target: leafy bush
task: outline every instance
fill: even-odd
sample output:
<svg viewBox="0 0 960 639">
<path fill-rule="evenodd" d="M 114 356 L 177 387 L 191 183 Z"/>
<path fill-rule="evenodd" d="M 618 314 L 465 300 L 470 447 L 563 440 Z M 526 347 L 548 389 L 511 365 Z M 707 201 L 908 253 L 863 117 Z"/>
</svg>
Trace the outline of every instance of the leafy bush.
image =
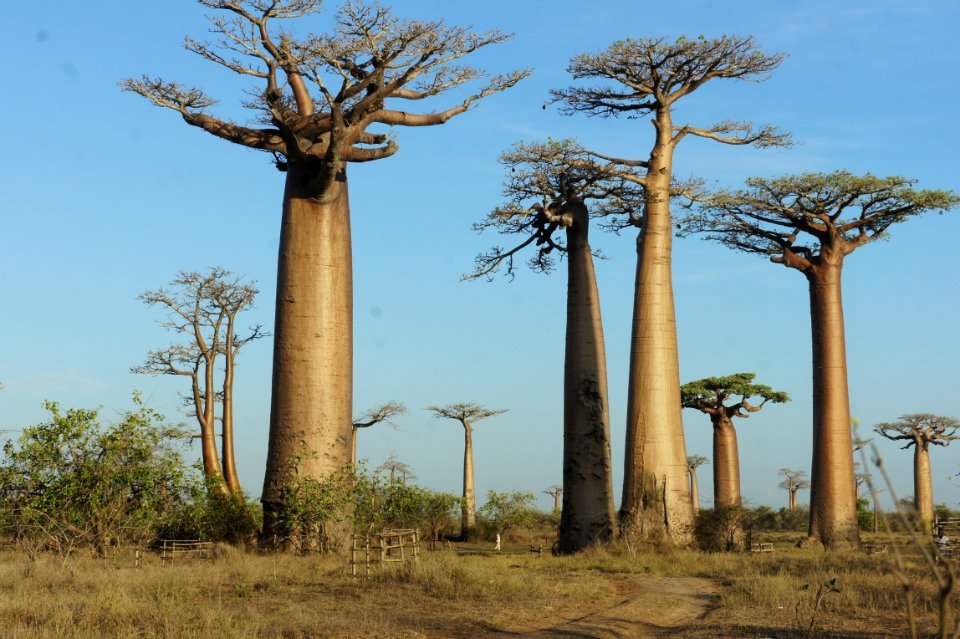
<svg viewBox="0 0 960 639">
<path fill-rule="evenodd" d="M 502 493 L 491 490 L 487 492 L 487 501 L 478 513 L 487 521 L 493 532 L 504 533 L 511 529 L 529 527 L 535 522 L 536 511 L 531 507 L 535 499 L 533 493 L 516 491 Z"/>
</svg>

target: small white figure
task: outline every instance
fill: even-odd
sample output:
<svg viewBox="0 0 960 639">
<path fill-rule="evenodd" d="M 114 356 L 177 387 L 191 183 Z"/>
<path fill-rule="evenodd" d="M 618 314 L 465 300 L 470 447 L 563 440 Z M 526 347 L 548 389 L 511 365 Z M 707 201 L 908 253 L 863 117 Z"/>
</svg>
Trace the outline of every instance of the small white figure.
<svg viewBox="0 0 960 639">
<path fill-rule="evenodd" d="M 495 546 L 494 550 L 498 552 L 501 551 L 501 537 L 499 532 L 497 532 L 495 538 Z"/>
</svg>

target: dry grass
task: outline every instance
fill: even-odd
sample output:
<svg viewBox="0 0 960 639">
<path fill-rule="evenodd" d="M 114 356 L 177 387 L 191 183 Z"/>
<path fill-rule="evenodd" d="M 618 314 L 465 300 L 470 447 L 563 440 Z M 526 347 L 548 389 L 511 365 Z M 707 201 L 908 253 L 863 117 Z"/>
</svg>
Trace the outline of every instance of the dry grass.
<svg viewBox="0 0 960 639">
<path fill-rule="evenodd" d="M 72 559 L 65 567 L 52 557 L 33 562 L 13 551 L 0 554 L 0 636 L 21 638 L 138 637 L 204 638 L 214 636 L 237 638 L 364 637 L 479 637 L 498 629 L 520 631 L 549 626 L 611 606 L 639 592 L 648 577 L 701 577 L 720 585 L 721 595 L 706 618 L 676 632 L 671 636 L 708 637 L 801 637 L 795 629 L 796 605 L 801 603 L 801 617 L 809 619 L 812 594 L 799 586 L 835 578 L 843 592 L 827 596 L 818 615 L 819 636 L 893 637 L 905 635 L 904 593 L 898 580 L 892 575 L 887 558 L 857 554 L 829 554 L 793 549 L 783 540 L 775 553 L 764 555 L 704 554 L 687 551 L 636 552 L 600 549 L 573 557 L 536 559 L 525 554 L 463 557 L 449 552 L 427 553 L 419 563 L 407 563 L 357 581 L 349 575 L 344 561 L 335 558 L 256 555 L 227 549 L 215 560 L 164 565 L 152 555 L 137 569 L 131 560 Z M 936 590 L 918 563 L 912 569 L 922 630 L 930 633 L 935 619 Z"/>
</svg>

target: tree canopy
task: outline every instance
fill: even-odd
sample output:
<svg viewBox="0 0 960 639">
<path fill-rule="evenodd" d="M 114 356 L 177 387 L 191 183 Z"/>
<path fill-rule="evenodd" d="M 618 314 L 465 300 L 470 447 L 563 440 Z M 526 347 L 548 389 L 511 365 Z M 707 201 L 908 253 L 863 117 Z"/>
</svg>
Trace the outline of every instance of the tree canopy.
<svg viewBox="0 0 960 639">
<path fill-rule="evenodd" d="M 738 373 L 722 377 L 709 377 L 684 384 L 681 388 L 681 400 L 684 408 L 692 408 L 711 415 L 724 409 L 728 416 L 747 418 L 750 412 L 755 412 L 768 402 L 783 403 L 790 399 L 786 392 L 774 391 L 770 386 L 753 383 L 755 373 Z M 726 400 L 739 395 L 740 400 L 729 406 L 725 405 Z M 747 400 L 752 397 L 759 397 L 762 401 L 757 405 L 751 405 Z"/>
<path fill-rule="evenodd" d="M 901 415 L 898 421 L 878 424 L 874 427 L 876 432 L 886 438 L 895 441 L 905 441 L 904 449 L 917 445 L 923 447 L 930 445 L 948 446 L 949 442 L 960 438 L 957 433 L 960 428 L 960 421 L 955 418 L 923 413 Z"/>
</svg>

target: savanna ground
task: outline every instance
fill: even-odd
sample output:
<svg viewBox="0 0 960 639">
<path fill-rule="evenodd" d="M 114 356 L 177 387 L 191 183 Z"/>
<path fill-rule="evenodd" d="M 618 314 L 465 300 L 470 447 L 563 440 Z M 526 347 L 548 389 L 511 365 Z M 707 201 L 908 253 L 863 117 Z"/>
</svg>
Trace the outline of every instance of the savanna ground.
<svg viewBox="0 0 960 639">
<path fill-rule="evenodd" d="M 710 639 L 725 637 L 903 637 L 908 633 L 903 589 L 892 569 L 892 556 L 835 554 L 792 548 L 799 534 L 764 535 L 777 543 L 771 554 L 709 554 L 677 550 L 598 549 L 571 557 L 533 556 L 525 546 L 505 544 L 502 554 L 459 554 L 468 547 L 424 553 L 421 560 L 374 572 L 370 578 L 353 579 L 345 560 L 330 556 L 261 555 L 221 546 L 212 560 L 185 560 L 166 565 L 150 553 L 138 568 L 128 555 L 105 559 L 77 556 L 64 563 L 52 555 L 32 560 L 14 549 L 0 554 L 0 636 L 21 638 L 138 637 L 200 638 L 413 637 L 419 638 L 576 637 L 581 639 L 665 636 Z M 931 634 L 936 620 L 936 589 L 920 561 L 908 565 L 922 634 Z M 808 632 L 816 586 L 834 577 L 841 592 L 828 594 L 817 611 L 813 632 Z"/>
</svg>

